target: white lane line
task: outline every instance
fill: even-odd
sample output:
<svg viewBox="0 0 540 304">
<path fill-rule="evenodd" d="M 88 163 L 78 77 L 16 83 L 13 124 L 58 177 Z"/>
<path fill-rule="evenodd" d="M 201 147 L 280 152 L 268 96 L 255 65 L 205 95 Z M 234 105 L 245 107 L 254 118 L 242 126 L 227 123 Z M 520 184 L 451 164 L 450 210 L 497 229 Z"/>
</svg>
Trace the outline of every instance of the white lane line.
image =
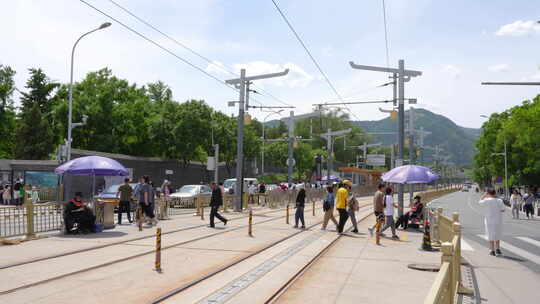
<svg viewBox="0 0 540 304">
<path fill-rule="evenodd" d="M 474 251 L 473 247 L 462 238 L 461 241 L 461 250 L 464 251 Z"/>
<path fill-rule="evenodd" d="M 530 261 L 539 265 L 540 265 L 540 257 L 536 255 L 532 254 L 527 251 L 512 245 L 506 242 L 502 241 L 500 246 Z M 486 240 L 487 240 L 487 236 L 482 234 L 478 234 L 477 236 L 478 236 Z"/>
<path fill-rule="evenodd" d="M 515 237 L 523 241 L 539 247 L 540 247 L 540 241 L 535 240 L 527 237 Z"/>
</svg>

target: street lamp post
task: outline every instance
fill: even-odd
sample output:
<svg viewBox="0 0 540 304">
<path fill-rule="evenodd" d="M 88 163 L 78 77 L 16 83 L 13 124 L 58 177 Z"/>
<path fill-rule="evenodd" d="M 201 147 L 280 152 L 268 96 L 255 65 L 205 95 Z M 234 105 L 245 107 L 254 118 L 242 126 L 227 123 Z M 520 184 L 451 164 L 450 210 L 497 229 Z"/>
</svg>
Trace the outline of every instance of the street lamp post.
<svg viewBox="0 0 540 304">
<path fill-rule="evenodd" d="M 273 111 L 264 118 L 262 126 L 262 144 L 261 157 L 262 161 L 261 168 L 261 175 L 264 176 L 264 161 L 265 135 L 265 124 L 268 117 L 275 114 L 279 114 L 284 110 L 280 110 L 278 111 Z"/>
<path fill-rule="evenodd" d="M 69 90 L 68 113 L 68 119 L 67 152 L 67 160 L 69 161 L 71 158 L 71 153 L 72 131 L 73 127 L 72 118 L 72 105 L 73 85 L 73 81 L 74 59 L 74 55 L 75 49 L 79 41 L 84 37 L 96 31 L 109 27 L 112 23 L 107 22 L 102 24 L 97 28 L 90 31 L 84 34 L 78 38 L 73 46 L 71 56 L 71 60 L 70 81 Z"/>
</svg>

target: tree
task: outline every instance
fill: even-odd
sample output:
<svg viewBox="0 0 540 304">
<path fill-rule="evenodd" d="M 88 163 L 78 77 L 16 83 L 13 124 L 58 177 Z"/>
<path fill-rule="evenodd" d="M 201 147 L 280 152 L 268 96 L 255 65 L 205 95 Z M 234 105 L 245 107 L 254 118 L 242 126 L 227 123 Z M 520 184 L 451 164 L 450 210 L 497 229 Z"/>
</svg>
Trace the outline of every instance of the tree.
<svg viewBox="0 0 540 304">
<path fill-rule="evenodd" d="M 30 70 L 30 77 L 25 87 L 29 91 L 22 93 L 19 121 L 17 128 L 16 136 L 15 157 L 21 159 L 47 159 L 51 153 L 55 150 L 58 137 L 54 135 L 52 124 L 52 111 L 54 104 L 54 99 L 51 97 L 59 84 L 51 81 L 41 69 L 33 69 Z"/>
<path fill-rule="evenodd" d="M 8 66 L 4 66 L 0 64 L 0 139 L 0 158 L 8 158 L 12 157 L 15 143 L 14 138 L 16 127 L 15 113 L 12 98 L 15 87 L 14 76 L 16 72 Z"/>
</svg>

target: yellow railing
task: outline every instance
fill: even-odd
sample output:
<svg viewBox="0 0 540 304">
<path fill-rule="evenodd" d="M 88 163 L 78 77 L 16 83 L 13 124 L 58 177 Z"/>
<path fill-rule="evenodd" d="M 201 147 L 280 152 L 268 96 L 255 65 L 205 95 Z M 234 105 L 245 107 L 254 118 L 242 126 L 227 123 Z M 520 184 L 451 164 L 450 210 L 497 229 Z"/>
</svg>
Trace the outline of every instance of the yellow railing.
<svg viewBox="0 0 540 304">
<path fill-rule="evenodd" d="M 457 294 L 474 294 L 471 290 L 462 286 L 461 281 L 461 226 L 459 222 L 459 214 L 454 212 L 452 220 L 444 216 L 438 211 L 436 217 L 437 217 L 438 227 L 441 244 L 441 266 L 438 274 L 423 304 L 454 304 Z"/>
</svg>

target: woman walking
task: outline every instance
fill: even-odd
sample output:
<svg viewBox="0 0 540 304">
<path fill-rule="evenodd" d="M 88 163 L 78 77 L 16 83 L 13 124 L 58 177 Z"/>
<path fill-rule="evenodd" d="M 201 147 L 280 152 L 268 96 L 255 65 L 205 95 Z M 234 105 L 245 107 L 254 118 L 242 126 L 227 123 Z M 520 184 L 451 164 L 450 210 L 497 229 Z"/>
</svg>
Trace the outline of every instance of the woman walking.
<svg viewBox="0 0 540 304">
<path fill-rule="evenodd" d="M 500 247 L 500 240 L 502 237 L 502 217 L 503 219 L 502 213 L 504 212 L 505 208 L 503 201 L 497 197 L 494 189 L 488 189 L 484 195 L 480 198 L 479 205 L 486 208 L 485 219 L 485 225 L 486 235 L 488 239 L 490 247 L 490 255 L 494 256 L 502 254 Z"/>
<path fill-rule="evenodd" d="M 333 212 L 334 214 L 334 202 L 335 200 L 334 189 L 332 186 L 328 186 L 330 187 L 327 187 L 327 194 L 325 200 L 324 198 L 323 207 L 324 216 L 323 220 L 322 229 L 320 230 L 326 230 L 327 225 L 329 220 L 331 220 L 335 225 L 337 230 L 338 223 L 334 217 Z"/>
<path fill-rule="evenodd" d="M 383 201 L 384 209 L 385 221 L 386 223 L 384 227 L 383 227 L 381 231 L 381 235 L 386 229 L 391 228 L 392 232 L 392 238 L 395 239 L 399 239 L 399 238 L 396 233 L 396 229 L 394 219 L 394 208 L 398 208 L 398 205 L 393 202 L 393 191 L 391 187 L 387 187 L 385 191 L 385 196 Z"/>
<path fill-rule="evenodd" d="M 514 189 L 512 194 L 510 198 L 510 202 L 512 211 L 512 217 L 515 219 L 519 219 L 519 213 L 521 205 L 523 199 L 521 195 L 517 189 Z"/>
<path fill-rule="evenodd" d="M 11 194 L 11 189 L 10 185 L 5 185 L 4 190 L 2 193 L 3 204 L 8 205 L 10 205 L 12 197 Z"/>
<path fill-rule="evenodd" d="M 299 219 L 300 220 L 302 224 L 301 229 L 305 229 L 304 212 L 305 203 L 306 193 L 304 188 L 301 188 L 298 193 L 296 200 L 296 204 L 295 209 L 296 207 L 295 218 L 295 224 L 294 228 L 298 228 Z"/>
</svg>

